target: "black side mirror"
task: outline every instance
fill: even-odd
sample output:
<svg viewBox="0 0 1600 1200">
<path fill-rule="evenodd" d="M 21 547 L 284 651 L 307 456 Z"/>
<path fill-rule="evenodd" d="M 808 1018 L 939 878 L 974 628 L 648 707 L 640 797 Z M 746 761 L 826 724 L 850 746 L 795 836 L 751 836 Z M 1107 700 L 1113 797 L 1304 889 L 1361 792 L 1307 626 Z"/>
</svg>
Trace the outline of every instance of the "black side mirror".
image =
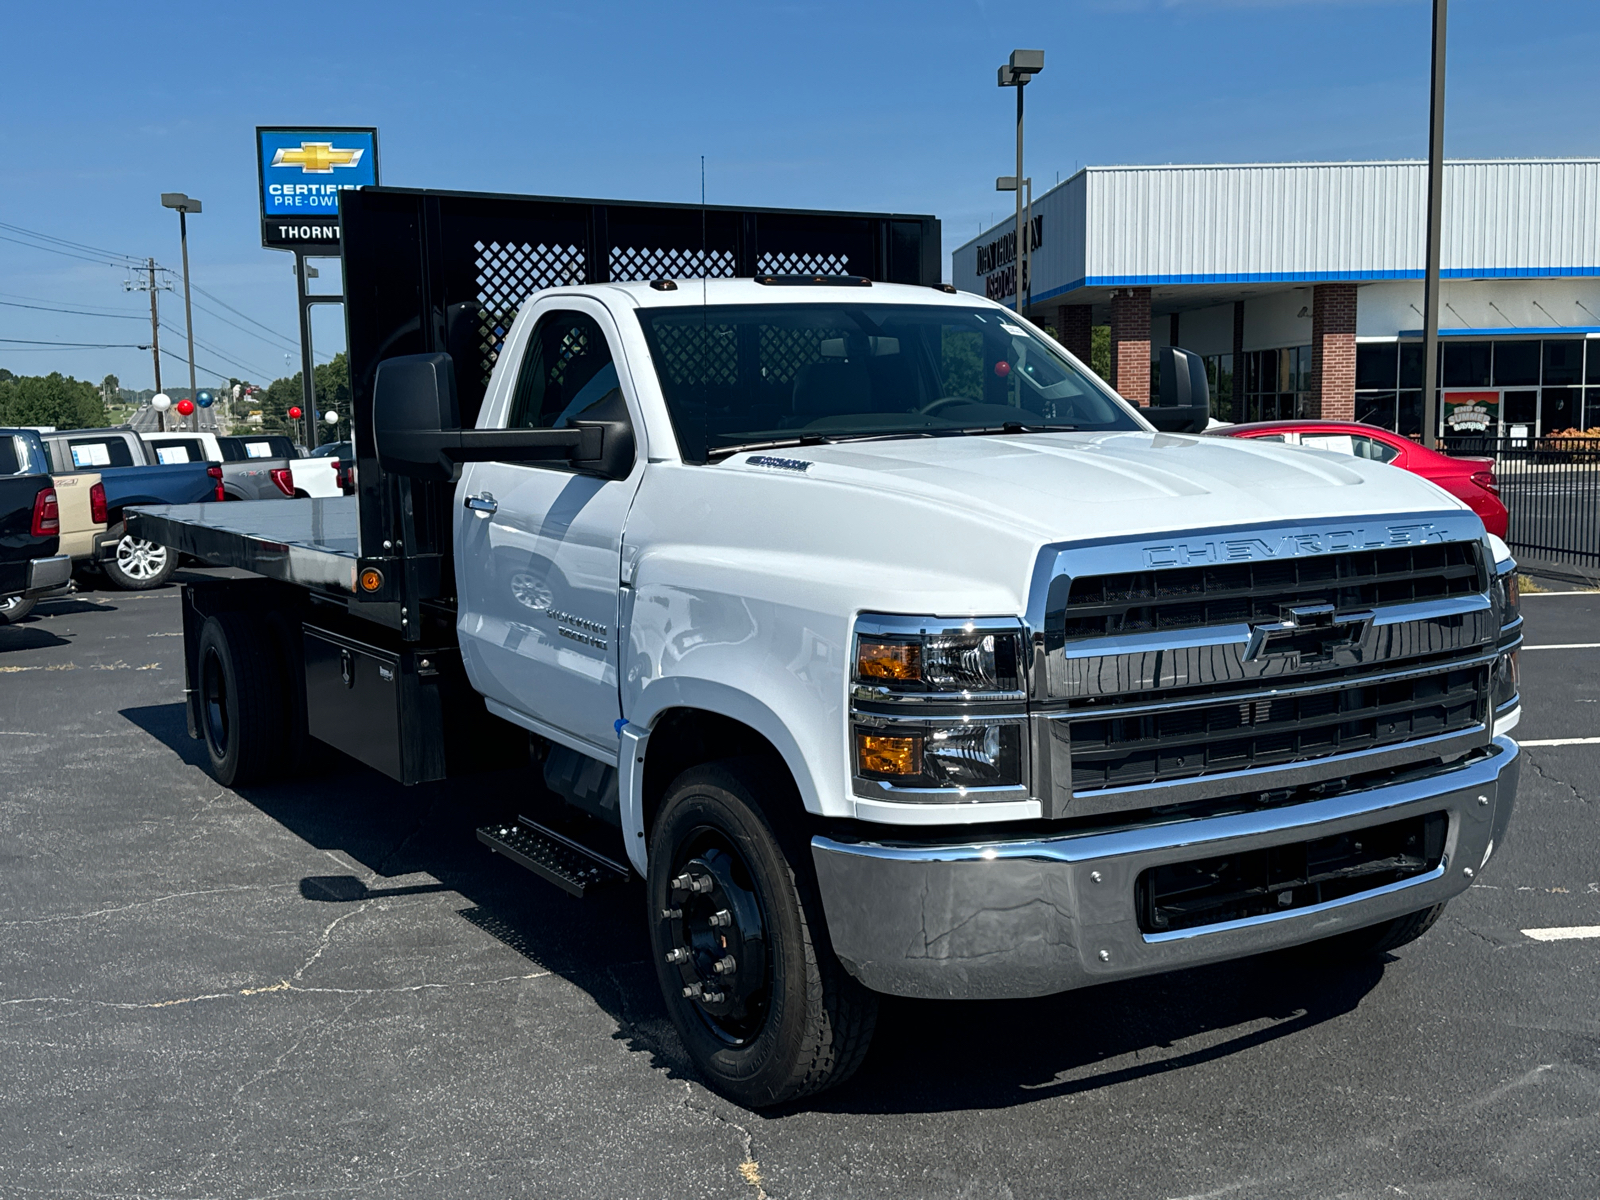
<svg viewBox="0 0 1600 1200">
<path fill-rule="evenodd" d="M 599 419 L 576 422 L 568 429 L 461 430 L 453 360 L 447 353 L 396 356 L 379 363 L 374 379 L 374 434 L 380 465 L 387 471 L 424 481 L 453 482 L 459 475 L 459 464 L 469 461 L 527 462 L 545 460 L 567 460 L 580 469 L 614 479 L 625 478 L 633 468 L 635 452 L 632 428 L 620 390 L 591 409 Z"/>
<path fill-rule="evenodd" d="M 1142 415 L 1160 431 L 1175 433 L 1204 433 L 1210 419 L 1210 402 L 1209 387 L 1203 359 L 1195 353 L 1175 347 L 1163 347 L 1160 352 L 1159 396 L 1156 404 L 1143 410 Z"/>
</svg>

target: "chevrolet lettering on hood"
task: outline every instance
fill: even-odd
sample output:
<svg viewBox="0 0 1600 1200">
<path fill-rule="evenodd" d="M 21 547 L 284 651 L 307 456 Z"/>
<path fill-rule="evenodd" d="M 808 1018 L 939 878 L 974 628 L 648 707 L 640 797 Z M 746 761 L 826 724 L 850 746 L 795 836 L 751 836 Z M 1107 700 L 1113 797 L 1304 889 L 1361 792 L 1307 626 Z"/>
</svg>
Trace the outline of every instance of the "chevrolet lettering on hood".
<svg viewBox="0 0 1600 1200">
<path fill-rule="evenodd" d="M 1421 544 L 1441 540 L 1433 522 L 1419 522 L 1372 527 L 1360 527 L 1264 537 L 1260 536 L 1211 539 L 1146 546 L 1142 552 L 1149 567 L 1178 567 L 1229 561 L 1250 561 Z"/>
</svg>

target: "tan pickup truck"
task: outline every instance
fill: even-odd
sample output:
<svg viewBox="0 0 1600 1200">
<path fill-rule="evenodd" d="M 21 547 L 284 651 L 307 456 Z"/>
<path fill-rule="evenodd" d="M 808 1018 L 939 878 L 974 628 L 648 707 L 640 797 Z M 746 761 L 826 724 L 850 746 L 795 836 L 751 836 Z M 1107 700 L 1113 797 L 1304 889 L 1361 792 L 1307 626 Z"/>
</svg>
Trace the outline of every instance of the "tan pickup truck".
<svg viewBox="0 0 1600 1200">
<path fill-rule="evenodd" d="M 100 474 L 96 472 L 58 474 L 53 477 L 58 500 L 60 519 L 60 553 L 71 556 L 75 563 L 88 559 L 94 554 L 96 535 L 106 532 L 108 518 L 105 493 Z"/>
</svg>

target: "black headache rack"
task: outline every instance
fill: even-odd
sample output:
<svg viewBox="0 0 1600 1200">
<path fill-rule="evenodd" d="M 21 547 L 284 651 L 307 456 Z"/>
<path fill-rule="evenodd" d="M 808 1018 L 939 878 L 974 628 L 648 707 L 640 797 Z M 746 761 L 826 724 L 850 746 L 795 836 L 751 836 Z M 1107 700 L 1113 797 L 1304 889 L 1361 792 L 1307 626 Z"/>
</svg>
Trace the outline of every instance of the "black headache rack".
<svg viewBox="0 0 1600 1200">
<path fill-rule="evenodd" d="M 931 216 L 662 204 L 384 188 L 341 192 L 342 250 L 358 488 L 359 572 L 376 569 L 383 581 L 375 591 L 356 590 L 348 602 L 351 614 L 389 626 L 407 643 L 454 636 L 454 573 L 450 550 L 454 486 L 392 476 L 379 466 L 373 438 L 373 381 L 379 362 L 397 355 L 447 352 L 454 360 L 462 426 L 473 428 L 496 360 L 522 301 L 539 289 L 576 284 L 712 277 L 836 277 L 937 286 L 941 278 L 940 222 Z"/>
</svg>

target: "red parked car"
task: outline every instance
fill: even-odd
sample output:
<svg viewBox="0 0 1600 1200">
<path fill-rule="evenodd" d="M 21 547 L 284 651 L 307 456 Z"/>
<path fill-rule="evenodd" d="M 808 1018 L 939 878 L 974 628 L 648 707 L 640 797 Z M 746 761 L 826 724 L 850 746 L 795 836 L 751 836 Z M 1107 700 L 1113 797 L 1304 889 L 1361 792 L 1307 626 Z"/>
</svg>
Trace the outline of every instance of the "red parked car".
<svg viewBox="0 0 1600 1200">
<path fill-rule="evenodd" d="M 1276 421 L 1234 425 L 1216 430 L 1219 435 L 1273 441 L 1347 454 L 1370 460 L 1388 463 L 1426 478 L 1467 504 L 1480 518 L 1488 532 L 1504 539 L 1507 533 L 1508 513 L 1500 498 L 1491 458 L 1454 457 L 1429 449 L 1401 435 L 1360 423 L 1317 421 Z"/>
</svg>

